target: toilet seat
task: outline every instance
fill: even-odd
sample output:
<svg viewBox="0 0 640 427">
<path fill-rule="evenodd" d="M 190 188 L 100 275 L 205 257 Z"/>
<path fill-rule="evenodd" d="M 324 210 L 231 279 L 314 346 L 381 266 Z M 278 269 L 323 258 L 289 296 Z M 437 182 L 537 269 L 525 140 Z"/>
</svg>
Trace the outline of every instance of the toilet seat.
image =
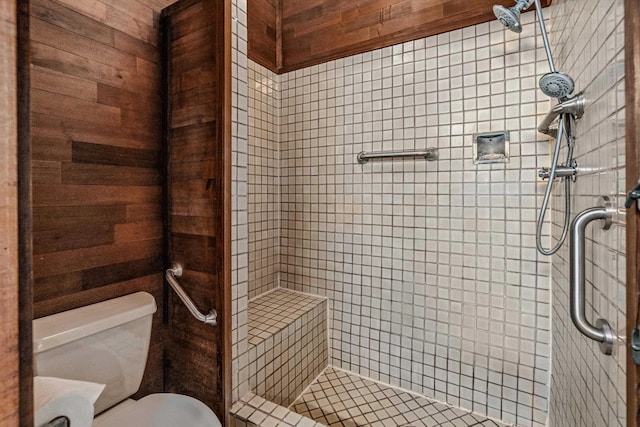
<svg viewBox="0 0 640 427">
<path fill-rule="evenodd" d="M 213 412 L 203 403 L 198 400 L 188 396 L 168 393 L 159 393 L 146 396 L 137 401 L 128 400 L 119 404 L 95 418 L 92 427 L 174 427 L 178 426 L 201 427 L 222 427 L 221 423 Z"/>
</svg>

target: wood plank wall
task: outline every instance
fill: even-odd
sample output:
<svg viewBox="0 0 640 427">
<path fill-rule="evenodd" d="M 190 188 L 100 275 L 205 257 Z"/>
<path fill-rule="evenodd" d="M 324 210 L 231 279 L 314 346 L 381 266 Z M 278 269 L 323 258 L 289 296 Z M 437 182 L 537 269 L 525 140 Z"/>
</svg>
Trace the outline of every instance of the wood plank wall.
<svg viewBox="0 0 640 427">
<path fill-rule="evenodd" d="M 32 336 L 33 304 L 33 268 L 32 233 L 32 212 L 31 208 L 32 192 L 31 159 L 30 92 L 31 74 L 30 67 L 31 63 L 30 40 L 30 1 L 19 1 L 17 18 L 18 28 L 18 65 L 17 70 L 18 118 L 18 251 L 19 269 L 18 273 L 19 299 L 19 325 L 20 337 L 19 341 L 20 367 L 20 426 L 29 427 L 33 426 L 33 347 Z"/>
<path fill-rule="evenodd" d="M 635 0 L 625 0 L 625 30 L 625 52 L 626 150 L 626 188 L 630 190 L 636 185 L 636 181 L 640 175 L 640 124 L 637 119 L 640 112 L 640 10 Z M 626 311 L 627 315 L 626 336 L 631 338 L 633 330 L 640 324 L 640 285 L 637 281 L 640 277 L 640 212 L 633 208 L 626 211 L 626 246 L 627 250 L 626 265 L 627 278 Z M 634 363 L 629 342 L 627 341 L 626 355 L 627 389 L 627 427 L 640 427 L 640 367 Z"/>
<path fill-rule="evenodd" d="M 167 57 L 167 135 L 168 163 L 167 184 L 168 200 L 169 260 L 181 263 L 185 271 L 179 282 L 204 314 L 214 307 L 219 315 L 219 326 L 205 325 L 195 320 L 173 292 L 169 293 L 165 377 L 167 391 L 190 395 L 206 403 L 224 422 L 229 404 L 229 391 L 230 331 L 230 190 L 230 123 L 229 119 L 230 93 L 230 32 L 228 2 L 217 0 L 183 0 L 163 12 Z"/>
<path fill-rule="evenodd" d="M 0 236 L 0 325 L 0 367 L 0 426 L 18 426 L 20 417 L 19 404 L 19 342 L 18 303 L 18 202 L 17 179 L 18 175 L 17 150 L 18 133 L 17 90 L 16 68 L 17 64 L 17 43 L 16 2 L 8 1 L 0 3 L 0 84 L 0 161 Z"/>
<path fill-rule="evenodd" d="M 380 48 L 493 20 L 492 6 L 497 3 L 510 7 L 516 3 L 510 0 L 368 0 L 360 1 L 344 0 L 248 0 L 249 58 L 276 72 L 281 73 Z M 279 2 L 280 15 L 274 18 L 274 10 Z M 552 0 L 542 0 L 543 6 L 548 6 Z M 280 34 L 274 34 L 274 28 L 281 26 Z"/>
<path fill-rule="evenodd" d="M 31 0 L 31 44 L 32 56 L 31 101 L 33 206 L 33 293 L 35 318 L 142 290 L 154 295 L 159 306 L 154 322 L 151 348 L 144 381 L 139 395 L 160 391 L 163 387 L 162 348 L 163 261 L 162 198 L 163 153 L 159 11 L 174 0 L 90 0 Z"/>
<path fill-rule="evenodd" d="M 248 50 L 250 59 L 267 68 L 273 70 L 279 70 L 282 66 L 281 50 L 282 44 L 280 40 L 281 31 L 280 22 L 282 0 L 248 0 L 247 5 Z"/>
</svg>

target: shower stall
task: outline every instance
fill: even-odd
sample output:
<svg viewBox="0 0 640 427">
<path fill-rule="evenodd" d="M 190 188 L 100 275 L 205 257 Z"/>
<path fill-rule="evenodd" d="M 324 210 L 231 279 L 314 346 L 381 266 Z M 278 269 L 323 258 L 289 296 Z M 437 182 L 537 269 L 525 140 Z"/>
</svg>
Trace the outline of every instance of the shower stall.
<svg viewBox="0 0 640 427">
<path fill-rule="evenodd" d="M 177 391 L 200 399 L 230 426 L 554 426 L 619 427 L 637 425 L 639 372 L 627 348 L 638 316 L 637 291 L 639 216 L 623 208 L 628 191 L 638 180 L 637 89 L 639 14 L 634 0 L 545 0 L 541 2 L 504 0 L 486 1 L 482 11 L 463 0 L 313 1 L 304 2 L 167 0 L 34 0 L 0 5 L 5 79 L 1 85 L 8 111 L 2 186 L 5 272 L 3 286 L 3 361 L 0 424 L 32 425 L 32 319 L 140 290 L 153 294 L 158 305 L 143 384 L 136 398 L 160 391 Z M 437 29 L 407 38 L 388 32 L 402 21 L 414 30 Z M 162 33 L 161 10 L 177 12 L 176 26 Z M 637 188 L 626 205 L 633 207 L 640 194 Z"/>
<path fill-rule="evenodd" d="M 238 88 L 246 87 L 247 101 L 235 104 L 239 133 L 235 142 L 235 250 L 234 411 L 239 426 L 281 423 L 295 426 L 301 414 L 325 425 L 493 425 L 544 426 L 548 421 L 561 426 L 625 425 L 624 288 L 624 180 L 624 80 L 621 2 L 556 0 L 544 11 L 545 21 L 536 22 L 535 11 L 520 14 L 534 1 L 519 2 L 515 8 L 498 10 L 501 19 L 323 63 L 278 75 L 249 59 L 245 69 L 242 36 L 238 36 Z M 613 357 L 601 354 L 597 344 L 576 332 L 569 313 L 569 244 L 563 241 L 572 217 L 596 205 L 599 195 L 607 195 L 617 209 L 610 232 L 591 226 L 586 232 L 586 318 L 608 318 L 614 335 Z M 510 159 L 504 163 L 473 164 L 472 135 L 509 130 Z M 277 325 L 274 338 L 258 338 L 296 297 L 307 329 L 301 335 Z M 277 348 L 290 356 L 294 336 L 309 344 L 307 351 L 281 365 L 260 362 L 261 351 Z M 430 163 L 419 157 L 358 162 L 358 153 L 416 153 L 437 149 L 438 159 Z M 296 401 L 297 380 L 319 371 L 325 369 Z M 604 383 L 593 382 L 581 374 L 594 366 L 606 374 Z M 394 408 L 403 401 L 402 410 L 391 409 L 385 419 L 374 408 Z M 314 310 L 326 304 L 326 324 Z M 238 19 L 239 34 L 244 34 L 243 20 Z M 414 407 L 429 408 L 425 413 L 415 413 Z"/>
</svg>

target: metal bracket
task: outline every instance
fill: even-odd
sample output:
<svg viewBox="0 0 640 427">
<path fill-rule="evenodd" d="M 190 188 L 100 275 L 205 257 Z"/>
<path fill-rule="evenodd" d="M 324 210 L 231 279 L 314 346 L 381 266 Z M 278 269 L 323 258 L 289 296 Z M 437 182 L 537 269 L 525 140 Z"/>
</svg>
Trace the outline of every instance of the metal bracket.
<svg viewBox="0 0 640 427">
<path fill-rule="evenodd" d="M 629 191 L 628 196 L 628 197 L 625 203 L 625 207 L 628 209 L 632 207 L 634 203 L 636 203 L 640 198 L 640 179 L 636 184 L 634 188 Z M 640 212 L 640 204 L 636 204 L 637 208 Z"/>
<path fill-rule="evenodd" d="M 555 178 L 570 178 L 574 182 L 576 181 L 578 172 L 577 166 L 577 162 L 575 159 L 570 162 L 568 166 L 557 165 L 556 170 Z M 551 172 L 551 168 L 544 167 L 539 170 L 538 175 L 541 179 L 550 179 Z"/>
<path fill-rule="evenodd" d="M 631 350 L 632 357 L 636 365 L 640 365 L 640 331 L 637 327 L 633 329 L 630 342 Z"/>
</svg>

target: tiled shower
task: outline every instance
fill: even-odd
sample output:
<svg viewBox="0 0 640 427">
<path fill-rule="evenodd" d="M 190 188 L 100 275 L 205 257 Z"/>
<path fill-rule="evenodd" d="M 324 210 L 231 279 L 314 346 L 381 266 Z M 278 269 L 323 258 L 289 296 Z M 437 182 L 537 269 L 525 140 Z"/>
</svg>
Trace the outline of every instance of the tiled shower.
<svg viewBox="0 0 640 427">
<path fill-rule="evenodd" d="M 239 420 L 258 415 L 259 426 L 284 420 L 290 425 L 306 425 L 299 416 L 275 405 L 290 406 L 299 386 L 266 384 L 279 368 L 255 360 L 255 325 L 270 322 L 270 315 L 252 318 L 253 306 L 275 303 L 285 318 L 290 312 L 277 305 L 291 296 L 316 301 L 314 307 L 326 306 L 327 357 L 321 356 L 322 335 L 306 330 L 311 353 L 294 350 L 286 364 L 290 370 L 331 365 L 311 391 L 332 377 L 396 387 L 399 393 L 414 393 L 447 405 L 443 411 L 473 410 L 476 424 L 463 411 L 430 425 L 481 425 L 482 416 L 517 426 L 625 426 L 625 354 L 618 349 L 608 358 L 573 328 L 567 312 L 568 272 L 566 247 L 552 258 L 537 254 L 535 240 L 536 218 L 546 184 L 537 177 L 537 168 L 549 165 L 550 141 L 535 130 L 552 103 L 538 90 L 537 79 L 548 70 L 540 35 L 533 12 L 524 13 L 522 35 L 509 32 L 494 21 L 341 59 L 278 76 L 246 58 L 246 3 L 234 2 L 233 245 L 233 401 L 242 402 Z M 574 187 L 573 214 L 595 205 L 597 196 L 608 194 L 619 208 L 624 190 L 624 46 L 622 2 L 555 0 L 545 13 L 558 68 L 572 75 L 589 99 L 585 117 L 579 121 L 576 150 L 579 166 L 587 168 Z M 588 318 L 606 317 L 621 336 L 625 325 L 624 219 L 622 210 L 611 230 L 589 233 L 587 281 L 607 291 L 588 293 Z M 510 130 L 510 160 L 506 163 L 476 165 L 473 161 L 472 134 Z M 403 160 L 357 164 L 357 152 L 422 149 L 438 148 L 438 161 Z M 546 228 L 545 239 L 559 235 L 562 218 L 559 184 L 553 204 L 553 226 Z M 412 419 L 389 424 L 394 417 L 352 425 L 411 425 Z M 285 401 L 264 394 L 274 388 L 287 389 Z M 278 351 L 289 353 L 298 339 L 279 344 Z M 310 311 L 307 322 L 323 323 Z M 600 366 L 606 378 L 592 376 Z M 297 410 L 304 397 L 290 407 Z"/>
<path fill-rule="evenodd" d="M 624 202 L 626 197 L 625 166 L 624 7 L 621 1 L 587 1 L 583 2 L 555 1 L 550 9 L 552 22 L 568 22 L 565 26 L 555 26 L 553 37 L 559 66 L 575 77 L 577 86 L 587 94 L 589 102 L 585 115 L 579 124 L 576 145 L 578 163 L 585 170 L 574 186 L 575 199 L 574 213 L 596 205 L 596 199 L 601 195 L 609 195 L 620 212 L 614 219 L 615 225 L 607 232 L 594 225 L 587 243 L 589 258 L 586 265 L 587 279 L 587 311 L 589 319 L 606 318 L 617 335 L 624 337 L 626 321 L 626 263 Z M 568 314 L 568 248 L 564 247 L 553 259 L 552 282 L 553 317 L 550 418 L 556 426 L 626 426 L 626 360 L 624 346 L 614 349 L 613 357 L 603 356 L 592 342 L 576 332 Z M 559 226 L 556 219 L 553 232 L 558 234 Z"/>
</svg>

